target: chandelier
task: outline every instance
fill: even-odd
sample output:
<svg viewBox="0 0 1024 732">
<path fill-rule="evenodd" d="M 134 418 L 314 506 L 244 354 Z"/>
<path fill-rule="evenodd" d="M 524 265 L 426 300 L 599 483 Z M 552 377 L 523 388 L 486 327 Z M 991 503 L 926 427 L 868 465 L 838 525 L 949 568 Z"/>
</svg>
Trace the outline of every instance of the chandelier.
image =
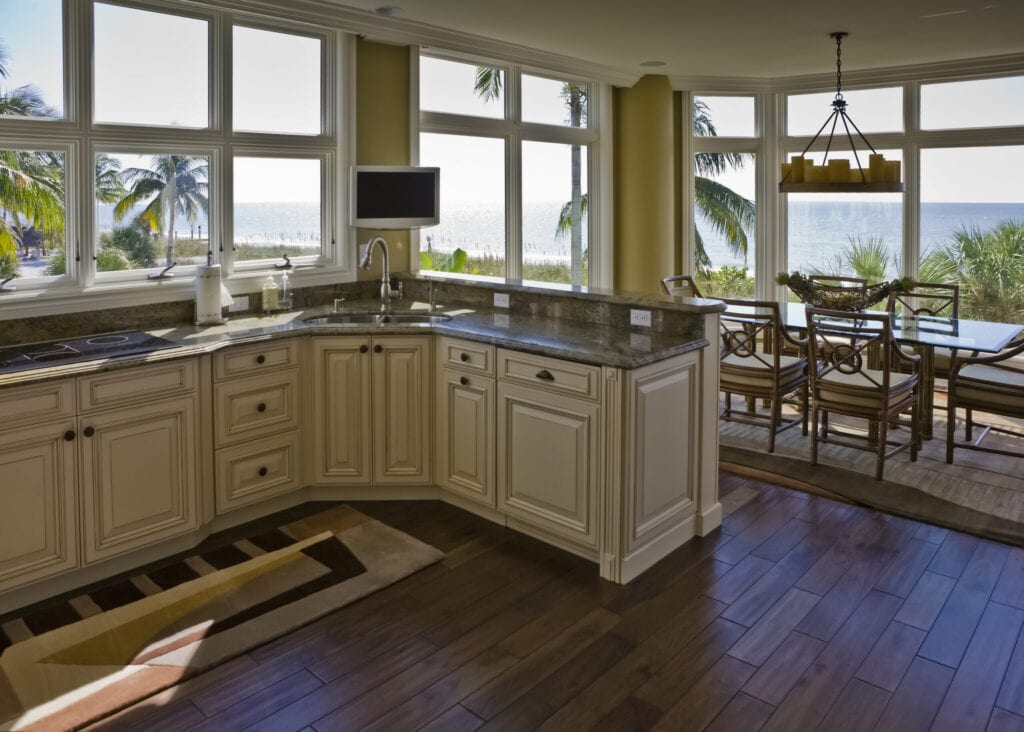
<svg viewBox="0 0 1024 732">
<path fill-rule="evenodd" d="M 836 44 L 836 94 L 831 104 L 833 110 L 800 155 L 794 155 L 788 163 L 782 163 L 779 192 L 904 192 L 899 161 L 888 161 L 876 151 L 847 113 L 847 103 L 842 94 L 841 55 L 841 42 L 848 34 L 844 32 L 830 33 Z M 856 165 L 855 169 L 851 168 L 850 160 L 843 159 L 828 159 L 833 144 L 833 140 L 840 123 L 847 139 Z M 806 154 L 817 141 L 825 128 L 829 128 L 822 165 L 816 165 Z M 854 140 L 853 131 L 871 152 L 868 156 L 867 169 L 863 165 Z"/>
</svg>

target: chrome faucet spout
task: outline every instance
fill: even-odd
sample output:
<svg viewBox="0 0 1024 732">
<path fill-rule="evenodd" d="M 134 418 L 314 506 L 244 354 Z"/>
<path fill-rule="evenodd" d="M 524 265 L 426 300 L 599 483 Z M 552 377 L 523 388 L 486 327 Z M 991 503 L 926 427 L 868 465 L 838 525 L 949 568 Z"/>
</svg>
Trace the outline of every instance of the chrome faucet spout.
<svg viewBox="0 0 1024 732">
<path fill-rule="evenodd" d="M 381 237 L 374 237 L 366 246 L 365 251 L 359 263 L 361 269 L 370 269 L 374 249 L 379 246 L 382 252 L 382 274 L 380 291 L 381 297 L 381 311 L 386 313 L 390 308 L 392 298 L 402 298 L 402 287 L 395 289 L 391 287 L 390 266 L 389 252 L 386 240 Z"/>
</svg>

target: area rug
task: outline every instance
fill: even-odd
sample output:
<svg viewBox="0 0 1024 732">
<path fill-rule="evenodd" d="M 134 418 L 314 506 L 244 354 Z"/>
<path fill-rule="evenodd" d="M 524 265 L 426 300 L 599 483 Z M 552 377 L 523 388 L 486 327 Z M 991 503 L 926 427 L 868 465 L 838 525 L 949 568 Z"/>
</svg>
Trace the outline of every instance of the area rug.
<svg viewBox="0 0 1024 732">
<path fill-rule="evenodd" d="M 206 575 L 191 568 L 196 577 L 177 583 L 175 577 L 167 577 L 168 588 L 38 635 L 30 634 L 4 650 L 0 664 L 0 729 L 73 730 L 285 633 L 397 581 L 443 558 L 442 552 L 343 505 L 293 522 L 241 545 L 237 542 L 219 551 L 224 568 L 215 568 L 216 557 L 205 561 Z M 151 576 L 133 579 L 136 586 L 158 581 Z M 183 575 L 181 568 L 164 573 Z"/>
</svg>

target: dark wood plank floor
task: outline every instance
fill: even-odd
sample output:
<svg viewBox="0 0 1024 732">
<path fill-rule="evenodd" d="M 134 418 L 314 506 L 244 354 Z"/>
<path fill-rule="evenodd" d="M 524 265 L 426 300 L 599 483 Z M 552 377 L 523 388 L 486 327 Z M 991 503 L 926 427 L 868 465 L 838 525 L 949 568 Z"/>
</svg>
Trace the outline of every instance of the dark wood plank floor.
<svg viewBox="0 0 1024 732">
<path fill-rule="evenodd" d="M 599 580 L 594 565 L 440 503 L 358 503 L 357 508 L 448 552 L 447 560 L 96 725 L 103 730 L 458 730 L 704 730 L 1024 730 L 1024 551 L 725 473 L 720 482 L 726 517 L 721 531 L 688 544 L 624 588 Z"/>
</svg>

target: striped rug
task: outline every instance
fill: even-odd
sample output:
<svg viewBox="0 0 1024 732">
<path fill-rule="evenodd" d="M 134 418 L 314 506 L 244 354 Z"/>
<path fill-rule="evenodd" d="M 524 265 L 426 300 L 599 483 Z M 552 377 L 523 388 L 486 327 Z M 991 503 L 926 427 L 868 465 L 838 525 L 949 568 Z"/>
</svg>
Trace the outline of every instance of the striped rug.
<svg viewBox="0 0 1024 732">
<path fill-rule="evenodd" d="M 0 729 L 64 730 L 77 728 L 363 597 L 443 558 L 440 551 L 343 505 L 261 532 L 128 578 L 105 584 L 60 603 L 45 606 L 4 622 L 0 659 Z"/>
</svg>

